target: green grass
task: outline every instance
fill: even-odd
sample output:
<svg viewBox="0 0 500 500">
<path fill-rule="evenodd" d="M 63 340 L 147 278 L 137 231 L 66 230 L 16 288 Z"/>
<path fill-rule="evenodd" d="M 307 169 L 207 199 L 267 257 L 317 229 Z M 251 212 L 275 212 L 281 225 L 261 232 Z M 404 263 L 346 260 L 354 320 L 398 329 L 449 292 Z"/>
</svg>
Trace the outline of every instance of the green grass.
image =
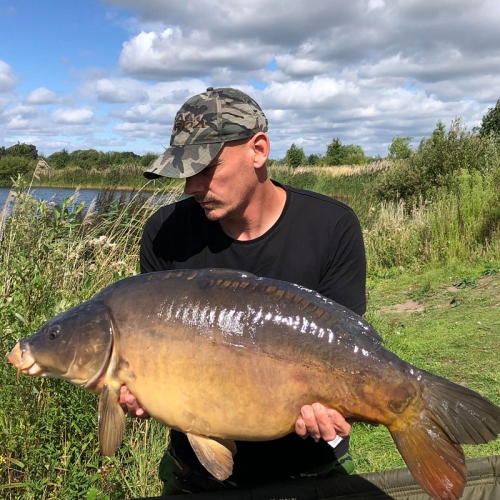
<svg viewBox="0 0 500 500">
<path fill-rule="evenodd" d="M 494 271 L 500 268 L 500 261 L 472 265 L 460 264 L 435 268 L 431 267 L 421 274 L 403 273 L 396 277 L 371 280 L 367 317 L 377 328 L 384 340 L 384 345 L 410 363 L 479 392 L 494 402 L 500 405 L 500 316 L 498 312 L 500 305 L 500 274 Z M 405 466 L 386 428 L 356 424 L 352 434 L 352 451 L 358 473 Z M 500 454 L 500 440 L 480 446 L 464 446 L 467 458 Z M 398 305 L 406 303 L 410 299 L 417 300 L 423 311 L 407 312 L 398 311 Z M 456 286 L 461 283 L 469 283 L 464 286 Z"/>
</svg>

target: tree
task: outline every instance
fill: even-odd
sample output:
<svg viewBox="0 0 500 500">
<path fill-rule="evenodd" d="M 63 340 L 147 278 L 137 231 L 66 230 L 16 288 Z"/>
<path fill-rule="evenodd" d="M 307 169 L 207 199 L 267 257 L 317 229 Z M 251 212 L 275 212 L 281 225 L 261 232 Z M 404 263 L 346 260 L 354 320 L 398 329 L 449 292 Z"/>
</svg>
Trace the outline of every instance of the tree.
<svg viewBox="0 0 500 500">
<path fill-rule="evenodd" d="M 306 156 L 302 148 L 297 147 L 293 142 L 291 146 L 286 153 L 285 159 L 285 163 L 294 168 L 295 168 L 306 163 Z"/>
<path fill-rule="evenodd" d="M 38 157 L 38 153 L 37 149 L 34 145 L 22 143 L 18 143 L 6 149 L 5 148 L 4 156 L 8 156 L 23 157 L 29 159 L 36 160 Z"/>
<path fill-rule="evenodd" d="M 0 159 L 0 184 L 10 183 L 10 179 L 26 173 L 34 168 L 36 161 L 27 157 L 20 156 L 6 155 Z"/>
<path fill-rule="evenodd" d="M 319 165 L 322 159 L 320 155 L 316 154 L 310 154 L 307 158 L 307 164 L 310 165 Z"/>
<path fill-rule="evenodd" d="M 366 163 L 366 156 L 361 146 L 352 144 L 348 145 L 343 145 L 339 138 L 335 138 L 331 143 L 327 144 L 327 151 L 324 160 L 327 165 L 341 165 L 364 164 Z"/>
<path fill-rule="evenodd" d="M 388 158 L 395 160 L 406 159 L 410 157 L 412 153 L 412 149 L 410 143 L 413 137 L 408 136 L 404 137 L 394 137 L 388 149 L 389 153 Z"/>
<path fill-rule="evenodd" d="M 159 154 L 157 153 L 148 152 L 140 158 L 140 165 L 146 167 L 150 167 L 154 161 L 158 158 Z M 274 161 L 272 160 L 268 160 L 268 162 L 270 161 Z"/>
<path fill-rule="evenodd" d="M 500 135 L 500 99 L 498 99 L 496 104 L 494 108 L 489 108 L 485 114 L 482 119 L 481 127 L 479 129 L 479 134 L 484 137 L 493 133 Z"/>
<path fill-rule="evenodd" d="M 343 163 L 345 165 L 362 165 L 366 163 L 366 159 L 365 154 L 363 148 L 359 145 L 354 145 L 352 144 L 350 145 L 343 146 L 343 154 L 344 152 Z"/>
<path fill-rule="evenodd" d="M 70 156 L 67 150 L 63 149 L 62 151 L 56 152 L 50 155 L 47 159 L 47 163 L 52 167 L 56 169 L 60 169 L 64 168 L 69 164 L 70 160 Z"/>
<path fill-rule="evenodd" d="M 99 169 L 108 167 L 110 165 L 108 159 L 104 153 L 93 149 L 88 149 L 86 150 L 75 150 L 70 153 L 70 164 L 73 166 L 77 166 L 85 170 L 91 170 L 92 168 Z"/>
<path fill-rule="evenodd" d="M 327 144 L 327 149 L 325 157 L 325 163 L 328 165 L 343 165 L 343 159 L 344 155 L 343 148 L 342 144 L 339 138 L 335 138 L 331 143 Z"/>
</svg>

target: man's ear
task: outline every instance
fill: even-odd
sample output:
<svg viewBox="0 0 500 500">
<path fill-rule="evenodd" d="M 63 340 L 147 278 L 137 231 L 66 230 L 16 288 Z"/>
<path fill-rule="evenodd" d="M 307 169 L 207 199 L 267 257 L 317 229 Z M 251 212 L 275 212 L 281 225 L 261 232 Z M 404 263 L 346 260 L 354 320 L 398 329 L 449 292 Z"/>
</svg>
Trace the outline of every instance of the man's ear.
<svg viewBox="0 0 500 500">
<path fill-rule="evenodd" d="M 252 143 L 255 155 L 254 156 L 254 168 L 261 168 L 266 165 L 266 161 L 270 153 L 270 140 L 266 133 L 261 132 L 257 132 L 252 138 Z"/>
</svg>

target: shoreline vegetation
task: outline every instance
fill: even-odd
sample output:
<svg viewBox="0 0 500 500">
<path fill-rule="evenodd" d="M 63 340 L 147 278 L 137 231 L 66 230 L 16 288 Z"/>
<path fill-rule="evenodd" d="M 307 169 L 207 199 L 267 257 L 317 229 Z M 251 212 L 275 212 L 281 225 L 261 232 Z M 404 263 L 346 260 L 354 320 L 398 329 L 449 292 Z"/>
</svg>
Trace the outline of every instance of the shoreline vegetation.
<svg viewBox="0 0 500 500">
<path fill-rule="evenodd" d="M 500 405 L 500 141 L 497 136 L 479 137 L 453 124 L 448 131 L 439 128 L 408 158 L 360 167 L 304 167 L 270 166 L 271 177 L 277 181 L 332 196 L 350 205 L 359 216 L 364 234 L 368 265 L 368 309 L 366 317 L 382 335 L 386 346 L 410 363 L 470 387 Z M 142 229 L 148 217 L 158 208 L 144 186 L 110 181 L 117 172 L 96 170 L 91 188 L 115 186 L 127 186 L 136 191 L 129 198 L 120 197 L 110 189 L 105 190 L 88 206 L 78 202 L 76 194 L 57 204 L 37 200 L 26 188 L 48 183 L 47 173 L 31 171 L 16 181 L 9 207 L 0 207 L 0 350 L 6 354 L 20 338 L 31 335 L 49 318 L 93 296 L 108 284 L 138 272 L 138 251 Z M 66 499 L 108 500 L 159 495 L 160 487 L 156 472 L 169 434 L 156 422 L 128 419 L 125 441 L 115 456 L 104 458 L 99 454 L 96 430 L 97 398 L 65 382 L 18 376 L 5 360 L 0 365 L 0 496 L 9 500 Z M 352 433 L 352 452 L 358 473 L 405 466 L 385 429 L 356 423 Z M 500 454 L 500 440 L 485 445 L 465 448 L 467 458 Z M 174 200 L 182 191 L 182 180 L 163 184 L 154 181 L 147 188 L 169 193 Z M 60 174 L 73 183 L 69 187 L 86 186 L 84 172 L 77 170 Z M 126 175 L 141 177 L 137 164 Z"/>
</svg>

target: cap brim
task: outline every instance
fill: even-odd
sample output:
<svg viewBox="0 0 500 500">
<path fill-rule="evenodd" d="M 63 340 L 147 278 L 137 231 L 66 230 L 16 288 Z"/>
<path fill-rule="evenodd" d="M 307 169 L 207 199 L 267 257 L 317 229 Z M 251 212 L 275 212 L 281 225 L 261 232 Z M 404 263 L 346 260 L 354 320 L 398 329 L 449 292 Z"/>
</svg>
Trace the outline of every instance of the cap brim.
<svg viewBox="0 0 500 500">
<path fill-rule="evenodd" d="M 156 179 L 161 177 L 174 178 L 186 178 L 197 174 L 209 165 L 219 153 L 223 146 L 224 142 L 216 143 L 181 146 L 174 146 L 169 148 L 160 156 L 155 161 L 144 173 L 144 176 L 149 179 Z"/>
</svg>

